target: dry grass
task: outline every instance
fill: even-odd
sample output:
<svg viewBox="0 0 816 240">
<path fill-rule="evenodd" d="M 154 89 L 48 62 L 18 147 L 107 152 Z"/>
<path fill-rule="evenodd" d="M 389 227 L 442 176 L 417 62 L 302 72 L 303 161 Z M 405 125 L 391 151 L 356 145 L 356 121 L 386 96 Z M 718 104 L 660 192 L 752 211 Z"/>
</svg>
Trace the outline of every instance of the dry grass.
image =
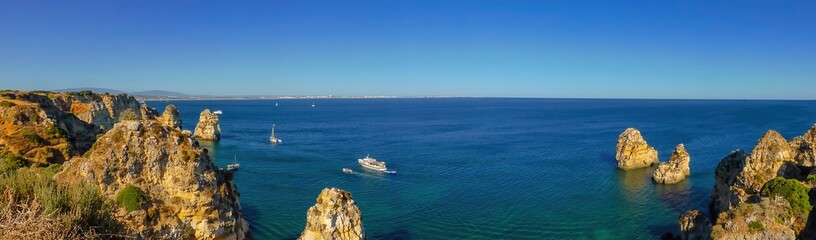
<svg viewBox="0 0 816 240">
<path fill-rule="evenodd" d="M 0 230 L 0 239 L 116 239 L 127 238 L 116 221 L 111 218 L 111 207 L 100 194 L 94 185 L 79 183 L 66 186 L 56 184 L 52 175 L 60 169 L 56 168 L 23 168 L 13 171 L 0 172 Z"/>
</svg>

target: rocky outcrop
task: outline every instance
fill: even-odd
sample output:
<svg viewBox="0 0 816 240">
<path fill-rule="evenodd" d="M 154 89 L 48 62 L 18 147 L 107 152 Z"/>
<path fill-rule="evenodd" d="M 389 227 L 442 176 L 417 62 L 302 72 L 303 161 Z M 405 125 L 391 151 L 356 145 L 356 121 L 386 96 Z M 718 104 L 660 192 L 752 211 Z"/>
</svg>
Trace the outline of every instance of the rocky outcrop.
<svg viewBox="0 0 816 240">
<path fill-rule="evenodd" d="M 178 110 L 173 104 L 168 104 L 170 105 L 167 105 L 164 111 L 161 116 L 157 117 L 157 120 L 162 124 L 169 127 L 174 128 L 181 129 L 182 125 L 182 121 L 180 117 L 180 114 Z"/>
<path fill-rule="evenodd" d="M 244 239 L 248 230 L 248 223 L 244 220 L 238 199 L 239 194 L 232 180 L 232 174 L 217 169 L 205 150 L 199 148 L 197 142 L 186 132 L 166 126 L 154 120 L 138 121 L 120 122 L 98 140 L 87 158 L 77 158 L 64 164 L 64 170 L 55 176 L 58 182 L 73 182 L 86 180 L 95 184 L 103 195 L 114 201 L 117 194 L 127 186 L 132 185 L 146 193 L 147 197 L 137 210 L 128 213 L 124 208 L 119 208 L 115 216 L 130 231 L 144 238 L 155 239 Z"/>
<path fill-rule="evenodd" d="M 209 109 L 205 109 L 205 110 L 201 112 L 199 121 L 196 126 L 194 133 L 195 138 L 199 140 L 203 140 L 216 141 L 220 140 L 220 129 L 219 120 L 217 114 L 212 113 Z"/>
<path fill-rule="evenodd" d="M 773 198 L 762 198 L 757 204 L 741 204 L 727 212 L 720 213 L 716 223 L 713 227 L 711 235 L 713 239 L 734 239 L 732 240 L 754 239 L 758 240 L 765 239 L 796 239 L 796 233 L 791 227 L 796 221 L 801 222 L 801 219 L 793 219 L 790 217 L 796 215 L 791 209 L 789 203 L 781 197 L 775 197 Z"/>
<path fill-rule="evenodd" d="M 814 125 L 802 136 L 796 137 L 790 141 L 790 147 L 792 151 L 791 153 L 797 165 L 808 167 L 816 167 L 816 125 Z"/>
<path fill-rule="evenodd" d="M 690 169 L 689 167 L 690 157 L 683 144 L 679 144 L 674 150 L 668 162 L 660 164 L 653 174 L 653 178 L 655 182 L 665 184 L 673 184 L 681 181 L 690 175 Z"/>
<path fill-rule="evenodd" d="M 710 236 L 712 225 L 708 217 L 704 214 L 697 210 L 692 210 L 685 213 L 678 219 L 678 223 L 680 227 L 682 240 L 707 240 L 712 238 Z"/>
<path fill-rule="evenodd" d="M 793 160 L 788 142 L 776 131 L 768 130 L 760 139 L 749 155 L 745 156 L 740 150 L 735 152 L 719 162 L 715 175 L 715 184 L 712 194 L 712 200 L 711 204 L 712 216 L 716 216 L 720 211 L 724 211 L 740 203 L 750 201 L 755 203 L 758 199 L 758 194 L 765 183 L 771 179 L 778 176 L 794 175 L 798 169 L 792 164 Z"/>
<path fill-rule="evenodd" d="M 324 189 L 317 198 L 317 203 L 307 211 L 307 221 L 306 228 L 298 239 L 303 240 L 318 240 L 339 239 L 350 240 L 366 238 L 362 222 L 362 216 L 350 193 L 336 188 Z"/>
<path fill-rule="evenodd" d="M 617 167 L 626 170 L 647 167 L 658 163 L 658 152 L 644 140 L 639 130 L 632 128 L 628 128 L 622 133 L 620 135 L 617 142 L 616 153 Z"/>
</svg>

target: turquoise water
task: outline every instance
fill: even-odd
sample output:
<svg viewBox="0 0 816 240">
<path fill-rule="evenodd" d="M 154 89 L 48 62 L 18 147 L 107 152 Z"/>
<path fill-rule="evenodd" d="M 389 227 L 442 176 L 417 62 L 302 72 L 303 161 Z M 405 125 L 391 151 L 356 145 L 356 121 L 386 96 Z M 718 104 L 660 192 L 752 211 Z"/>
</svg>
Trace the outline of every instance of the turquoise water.
<svg viewBox="0 0 816 240">
<path fill-rule="evenodd" d="M 315 100 L 316 108 L 310 108 L 312 100 L 226 101 L 172 101 L 181 111 L 185 129 L 193 129 L 203 108 L 221 109 L 222 140 L 216 144 L 201 143 L 209 149 L 218 165 L 227 165 L 236 155 L 242 166 L 235 179 L 241 194 L 240 199 L 253 236 L 259 239 L 295 239 L 305 226 L 305 214 L 323 187 L 338 187 L 351 192 L 363 214 L 364 227 L 370 239 L 654 239 L 666 231 L 675 231 L 678 215 L 689 209 L 706 209 L 713 182 L 713 171 L 718 161 L 736 148 L 750 149 L 766 129 L 775 129 L 788 138 L 800 135 L 816 121 L 816 101 L 746 101 L 495 99 L 381 99 Z M 649 179 L 651 170 L 618 171 L 615 166 L 614 154 L 617 135 L 627 127 L 637 127 L 665 162 L 677 143 L 684 143 L 691 156 L 691 176 L 687 181 L 671 186 L 654 185 Z M 360 170 L 355 160 L 367 154 L 387 162 L 389 167 L 400 173 L 394 176 L 368 173 L 343 174 L 342 167 Z M 267 141 L 272 123 L 283 144 L 273 145 Z M 162 110 L 168 102 L 148 102 L 150 106 Z"/>
</svg>

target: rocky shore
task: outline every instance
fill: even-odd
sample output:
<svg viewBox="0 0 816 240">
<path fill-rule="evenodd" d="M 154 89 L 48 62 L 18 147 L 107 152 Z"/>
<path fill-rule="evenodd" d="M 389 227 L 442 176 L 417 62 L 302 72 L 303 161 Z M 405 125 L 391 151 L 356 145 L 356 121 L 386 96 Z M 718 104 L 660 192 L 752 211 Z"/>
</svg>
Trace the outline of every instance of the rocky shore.
<svg viewBox="0 0 816 240">
<path fill-rule="evenodd" d="M 28 206 L 28 211 L 23 207 L 19 214 L 31 214 L 26 218 L 32 222 L 54 222 L 37 235 L 51 239 L 100 238 L 99 231 L 116 236 L 133 237 L 139 239 L 247 239 L 249 226 L 242 214 L 237 188 L 232 182 L 232 174 L 216 168 L 206 149 L 201 148 L 191 132 L 182 130 L 178 110 L 170 104 L 160 116 L 156 110 L 141 104 L 134 98 L 127 95 L 97 94 L 89 92 L 70 93 L 2 91 L 0 95 L 0 177 L 13 178 L 35 174 L 31 181 L 41 181 L 46 185 L 3 185 L 8 197 L 0 201 L 3 206 Z M 25 236 L 29 230 L 2 226 L 19 226 L 19 222 L 4 223 L 5 218 L 0 218 L 0 230 L 7 236 Z M 86 201 L 86 203 L 67 203 L 50 215 L 38 213 L 46 201 L 58 203 L 62 201 Z M 23 194 L 32 187 L 41 189 L 33 191 L 55 191 L 49 199 Z M 206 123 L 216 123 L 201 129 L 218 137 L 217 127 L 217 117 L 211 119 L 208 114 Z M 63 225 L 59 222 L 71 222 L 76 224 Z M 77 209 L 84 206 L 97 206 L 92 208 Z M 72 192 L 83 193 L 76 196 Z"/>
<path fill-rule="evenodd" d="M 327 188 L 322 190 L 316 200 L 317 203 L 307 211 L 307 222 L 304 230 L 298 239 L 303 240 L 322 240 L 337 239 L 350 240 L 367 239 L 364 231 L 361 212 L 352 198 L 350 193 L 341 189 L 331 188 Z"/>
</svg>

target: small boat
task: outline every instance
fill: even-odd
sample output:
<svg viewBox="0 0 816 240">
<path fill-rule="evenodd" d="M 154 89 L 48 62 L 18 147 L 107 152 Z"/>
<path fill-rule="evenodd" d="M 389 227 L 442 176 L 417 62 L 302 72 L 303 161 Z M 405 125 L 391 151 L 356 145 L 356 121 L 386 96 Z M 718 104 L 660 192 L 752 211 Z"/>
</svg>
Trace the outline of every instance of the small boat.
<svg viewBox="0 0 816 240">
<path fill-rule="evenodd" d="M 358 158 L 358 162 L 362 167 L 373 170 L 378 171 L 384 172 L 388 170 L 385 162 L 378 161 L 375 159 L 367 155 L 365 158 L 359 159 Z"/>
<path fill-rule="evenodd" d="M 222 111 L 220 109 L 215 111 L 214 110 L 213 114 L 222 114 Z"/>
<path fill-rule="evenodd" d="M 282 141 L 282 139 L 276 138 L 275 135 L 275 126 L 274 123 L 271 132 L 270 139 L 269 137 L 270 142 L 275 143 L 281 143 Z"/>
<path fill-rule="evenodd" d="M 352 173 L 353 171 L 352 169 L 348 168 L 344 168 L 341 170 L 345 173 Z"/>
<path fill-rule="evenodd" d="M 277 101 L 275 104 L 276 107 L 279 106 Z"/>
<path fill-rule="evenodd" d="M 314 101 L 311 105 L 311 107 L 313 107 L 314 109 L 315 105 L 315 104 Z"/>
<path fill-rule="evenodd" d="M 241 164 L 237 163 L 237 156 L 234 156 L 234 160 L 233 164 L 228 164 L 226 168 L 227 171 L 235 171 L 239 169 Z"/>
</svg>

